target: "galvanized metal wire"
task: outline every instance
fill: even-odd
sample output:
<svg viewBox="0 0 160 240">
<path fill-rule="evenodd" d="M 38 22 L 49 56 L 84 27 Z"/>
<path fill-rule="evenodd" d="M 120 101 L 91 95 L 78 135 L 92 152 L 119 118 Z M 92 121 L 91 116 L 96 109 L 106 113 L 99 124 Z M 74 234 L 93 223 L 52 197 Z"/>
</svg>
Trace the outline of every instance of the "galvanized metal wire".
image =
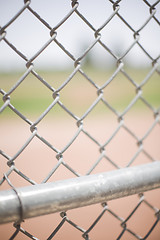
<svg viewBox="0 0 160 240">
<path fill-rule="evenodd" d="M 75 177 L 92 174 L 104 158 L 115 170 L 121 168 L 121 165 L 109 156 L 107 152 L 107 147 L 116 137 L 120 130 L 124 130 L 137 144 L 137 149 L 124 167 L 130 167 L 136 162 L 140 154 L 144 155 L 148 162 L 153 162 L 157 160 L 143 144 L 150 136 L 156 127 L 160 128 L 160 107 L 155 107 L 143 94 L 144 88 L 147 83 L 152 81 L 153 74 L 160 74 L 159 68 L 160 52 L 154 58 L 140 40 L 143 31 L 152 20 L 157 27 L 160 23 L 157 13 L 157 9 L 160 5 L 160 1 L 142 1 L 148 12 L 145 20 L 136 30 L 120 12 L 122 0 L 114 1 L 110 0 L 108 1 L 112 7 L 111 15 L 106 15 L 106 20 L 97 28 L 89 21 L 87 16 L 82 13 L 80 9 L 80 1 L 73 0 L 66 3 L 70 6 L 70 9 L 62 19 L 54 25 L 42 17 L 32 6 L 33 0 L 25 0 L 21 8 L 14 14 L 10 20 L 0 27 L 0 44 L 2 43 L 9 47 L 11 51 L 24 61 L 25 70 L 13 85 L 8 90 L 1 88 L 0 93 L 2 101 L 0 108 L 2 118 L 8 108 L 17 118 L 21 120 L 31 133 L 14 154 L 10 155 L 9 151 L 0 150 L 1 161 L 7 165 L 0 178 L 0 184 L 2 187 L 6 185 L 13 189 L 19 200 L 20 221 L 13 224 L 15 230 L 9 239 L 16 239 L 19 237 L 25 239 L 42 239 L 33 235 L 23 228 L 23 205 L 15 183 L 10 178 L 16 174 L 26 185 L 43 184 L 51 180 L 56 172 L 60 170 L 62 166 Z M 160 213 L 159 206 L 155 206 L 143 193 L 138 195 L 138 199 L 135 205 L 125 218 L 121 216 L 106 202 L 101 204 L 101 209 L 98 216 L 91 222 L 89 227 L 85 229 L 74 221 L 70 215 L 70 211 L 60 213 L 60 220 L 56 228 L 51 232 L 47 232 L 48 239 L 56 239 L 57 234 L 63 230 L 65 225 L 70 226 L 68 229 L 72 228 L 81 234 L 81 239 L 91 239 L 90 235 L 96 225 L 102 221 L 105 215 L 111 215 L 118 223 L 121 229 L 118 236 L 111 239 L 126 239 L 126 234 L 132 239 L 148 239 L 153 231 L 159 227 Z M 39 21 L 48 32 L 48 39 L 34 55 L 30 57 L 25 56 L 23 50 L 18 49 L 14 43 L 9 38 L 8 33 L 18 18 L 23 19 L 23 14 L 28 12 Z M 51 102 L 39 116 L 35 120 L 31 120 L 24 112 L 14 105 L 13 96 L 22 85 L 22 83 L 27 81 L 30 76 L 33 76 L 49 93 L 51 97 Z M 42 174 L 42 181 L 38 182 L 26 175 L 24 171 L 18 168 L 16 162 L 18 158 L 29 146 L 35 139 L 39 140 L 46 148 L 52 151 L 56 162 L 46 175 Z M 60 86 L 56 87 L 43 77 L 43 75 L 36 70 L 35 62 L 46 50 L 51 45 L 55 45 L 73 62 L 73 68 L 71 72 Z M 59 107 L 76 125 L 76 129 L 66 144 L 61 148 L 57 147 L 56 140 L 52 142 L 40 133 L 40 125 L 54 108 Z M 85 50 L 80 53 L 77 58 L 59 39 L 59 32 L 62 26 L 65 27 L 65 23 L 71 20 L 73 15 L 86 25 L 89 31 L 93 32 L 93 37 L 92 41 Z M 96 95 L 96 97 L 87 109 L 81 114 L 75 114 L 71 107 L 68 107 L 65 101 L 62 97 L 63 91 L 71 84 L 73 80 L 78 74 L 85 79 L 86 85 L 90 84 Z M 95 46 L 101 46 L 103 51 L 113 59 L 115 68 L 110 77 L 105 80 L 101 85 L 94 80 L 83 67 L 82 63 Z M 84 175 L 72 165 L 65 156 L 66 152 L 71 149 L 75 141 L 80 138 L 81 133 L 94 144 L 95 148 L 99 151 L 99 155 L 96 161 L 92 162 Z M 85 124 L 88 117 L 97 107 L 101 103 L 117 120 L 117 126 L 113 130 L 111 135 L 102 141 L 98 139 L 87 129 Z M 120 56 L 106 44 L 103 38 L 103 32 L 114 18 L 123 23 L 133 36 L 132 42 Z M 135 93 L 133 97 L 125 108 L 121 111 L 116 108 L 106 97 L 104 93 L 108 87 L 120 74 L 130 83 Z M 151 67 L 146 76 L 139 84 L 125 69 L 126 64 L 125 60 L 129 53 L 135 49 L 135 46 L 141 50 L 149 62 Z M 153 118 L 152 124 L 147 128 L 143 136 L 139 136 L 134 130 L 127 125 L 125 119 L 130 110 L 133 109 L 138 101 L 142 103 L 148 111 L 152 114 Z M 143 206 L 151 212 L 154 219 L 153 224 L 148 228 L 143 236 L 140 236 L 128 223 L 134 215 Z M 30 157 L 34 160 L 34 156 L 30 152 Z M 32 168 L 39 169 L 33 163 Z M 108 229 L 107 228 L 103 231 L 106 232 L 106 237 Z M 97 120 L 97 127 L 100 123 Z M 9 117 L 8 121 L 13 121 Z M 84 161 L 90 161 L 89 158 Z M 2 141 L 4 136 L 1 136 Z"/>
</svg>

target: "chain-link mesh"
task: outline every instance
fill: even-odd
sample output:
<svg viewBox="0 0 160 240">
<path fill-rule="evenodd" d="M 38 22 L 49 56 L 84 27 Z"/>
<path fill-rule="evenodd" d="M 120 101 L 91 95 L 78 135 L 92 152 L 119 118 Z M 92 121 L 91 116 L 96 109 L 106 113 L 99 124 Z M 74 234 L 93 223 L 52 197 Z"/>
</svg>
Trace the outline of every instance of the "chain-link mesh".
<svg viewBox="0 0 160 240">
<path fill-rule="evenodd" d="M 157 48 L 157 55 L 153 57 L 148 48 L 143 45 L 143 32 L 151 22 L 159 28 L 159 17 L 157 12 L 160 6 L 160 1 L 151 2 L 146 0 L 141 1 L 147 11 L 144 22 L 140 21 L 139 27 L 135 29 L 121 12 L 121 7 L 129 7 L 127 1 L 124 6 L 122 1 L 106 1 L 111 7 L 110 14 L 105 16 L 105 21 L 96 28 L 88 18 L 87 13 L 81 11 L 79 1 L 66 2 L 71 9 L 54 25 L 43 17 L 32 5 L 32 1 L 24 1 L 23 5 L 0 29 L 0 38 L 2 46 L 7 46 L 11 52 L 24 62 L 25 71 L 17 75 L 13 73 L 11 80 L 5 79 L 5 75 L 1 74 L 2 84 L 0 91 L 2 100 L 0 108 L 1 116 L 1 174 L 0 178 L 1 189 L 7 189 L 11 187 L 17 195 L 20 205 L 20 221 L 12 226 L 8 224 L 1 227 L 5 239 L 83 239 L 159 239 L 160 234 L 159 221 L 160 216 L 159 211 L 159 190 L 148 193 L 116 200 L 96 206 L 91 206 L 60 213 L 23 221 L 23 207 L 16 188 L 22 186 L 38 184 L 56 180 L 93 174 L 93 173 L 128 167 L 157 160 L 159 156 L 160 124 L 159 119 L 160 88 L 159 79 L 159 53 Z M 23 22 L 24 14 L 31 14 L 48 33 L 48 39 L 30 58 L 10 40 L 10 30 L 19 18 Z M 74 21 L 77 18 L 81 23 L 75 27 L 80 29 L 82 23 L 92 35 L 92 39 L 88 46 L 76 56 L 72 52 L 71 48 L 67 46 L 59 36 L 69 21 Z M 61 73 L 54 72 L 49 75 L 36 69 L 37 62 L 52 45 L 56 46 L 73 64 L 72 70 L 65 70 Z M 128 31 L 132 39 L 123 52 L 119 54 L 110 47 L 103 35 L 109 28 L 111 21 L 117 21 L 117 29 L 121 23 Z M 106 70 L 95 70 L 82 64 L 96 47 L 109 57 L 105 67 L 110 66 L 110 61 L 114 64 Z M 127 56 L 137 48 L 140 50 L 151 65 L 143 71 L 128 66 Z M 150 90 L 158 91 L 157 101 L 145 94 L 147 85 Z M 21 93 L 21 97 L 16 100 L 16 96 Z M 128 96 L 122 104 L 124 95 Z M 27 96 L 26 103 L 22 98 Z M 15 33 L 23 36 L 22 32 Z M 34 28 L 34 24 L 28 28 Z M 112 31 L 107 35 L 113 35 Z"/>
</svg>

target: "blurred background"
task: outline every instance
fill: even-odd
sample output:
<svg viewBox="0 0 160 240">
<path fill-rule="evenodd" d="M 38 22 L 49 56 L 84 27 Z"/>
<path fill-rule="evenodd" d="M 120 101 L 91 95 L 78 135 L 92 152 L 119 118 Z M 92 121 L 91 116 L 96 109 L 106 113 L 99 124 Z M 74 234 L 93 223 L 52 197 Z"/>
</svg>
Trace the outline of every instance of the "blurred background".
<svg viewBox="0 0 160 240">
<path fill-rule="evenodd" d="M 131 132 L 122 127 L 105 147 L 106 155 L 92 171 L 91 169 L 100 156 L 99 146 L 85 134 L 81 132 L 74 142 L 63 154 L 64 160 L 74 171 L 72 172 L 61 164 L 48 181 L 55 181 L 75 177 L 75 172 L 82 175 L 114 170 L 118 168 L 125 167 L 131 162 L 131 166 L 146 163 L 160 159 L 160 124 L 156 117 L 159 113 L 160 103 L 160 79 L 159 74 L 160 32 L 159 27 L 160 3 L 156 5 L 155 19 L 150 18 L 150 8 L 148 4 L 153 5 L 155 1 L 123 0 L 119 3 L 120 8 L 118 12 L 126 22 L 116 15 L 112 19 L 101 31 L 101 40 L 110 51 L 105 50 L 101 44 L 97 43 L 81 60 L 81 69 L 85 75 L 78 71 L 64 87 L 59 89 L 72 74 L 75 68 L 73 59 L 79 59 L 95 40 L 94 31 L 91 26 L 96 30 L 100 28 L 113 12 L 113 1 L 80 0 L 78 10 L 90 24 L 90 28 L 75 12 L 56 30 L 57 34 L 56 38 L 66 51 L 65 53 L 53 40 L 40 55 L 33 60 L 35 74 L 30 73 L 9 95 L 12 106 L 22 114 L 26 121 L 21 118 L 10 108 L 6 107 L 0 116 L 0 148 L 1 152 L 0 159 L 0 181 L 10 168 L 7 164 L 7 160 L 15 155 L 31 135 L 30 125 L 36 122 L 53 101 L 52 91 L 45 84 L 49 84 L 54 90 L 60 89 L 60 101 L 73 114 L 68 114 L 60 105 L 56 104 L 43 119 L 37 124 L 38 134 L 52 144 L 54 148 L 61 151 L 71 140 L 77 132 L 77 119 L 81 119 L 86 112 L 97 98 L 97 88 L 105 85 L 108 80 L 113 79 L 103 90 L 104 99 L 108 104 L 108 108 L 100 101 L 84 119 L 84 129 L 99 143 L 103 145 L 113 134 L 120 124 L 119 116 L 123 115 L 125 125 Z M 30 60 L 50 38 L 50 29 L 37 19 L 32 12 L 26 9 L 19 17 L 5 29 L 6 33 L 5 39 L 0 40 L 0 87 L 1 91 L 0 108 L 4 104 L 3 95 L 11 90 L 27 70 L 25 58 Z M 35 137 L 27 147 L 15 160 L 15 167 L 35 183 L 42 183 L 57 163 L 56 153 L 39 139 Z M 114 200 L 108 203 L 108 210 L 89 233 L 90 239 L 117 239 L 122 229 L 121 224 L 139 203 L 139 197 L 134 195 L 121 199 Z M 158 189 L 144 194 L 144 200 L 138 209 L 127 223 L 127 228 L 134 232 L 125 231 L 121 239 L 142 239 L 138 236 L 144 237 L 151 228 L 156 220 L 155 211 L 160 208 L 159 198 L 160 192 Z M 53 29 L 68 13 L 71 9 L 71 2 L 64 0 L 55 1 L 49 0 L 32 0 L 29 6 L 36 13 Z M 46 239 L 61 221 L 60 213 L 26 220 L 21 226 L 32 235 L 27 236 L 20 232 L 14 239 Z M 102 205 L 93 206 L 67 211 L 68 218 L 83 229 L 88 229 L 103 210 Z M 0 0 L 0 26 L 4 27 L 10 20 L 24 5 L 24 1 L 14 0 Z M 53 239 L 82 239 L 83 232 L 67 222 L 63 226 L 57 233 Z M 13 170 L 9 178 L 15 187 L 25 186 L 30 184 Z M 12 223 L 0 226 L 0 236 L 4 239 L 9 239 L 15 230 Z M 142 97 L 146 102 L 138 99 L 129 110 L 125 111 L 137 94 L 138 86 L 142 87 Z M 147 239 L 158 240 L 160 235 L 159 222 Z M 134 31 L 139 31 L 140 37 L 138 41 L 143 48 L 136 44 L 127 51 L 134 42 Z M 122 59 L 124 72 L 117 72 L 117 59 Z M 143 141 L 143 151 L 139 151 L 137 140 L 130 132 L 135 134 L 138 139 Z M 0 186 L 1 190 L 10 188 L 6 181 Z M 153 63 L 156 58 L 157 64 L 156 69 Z M 17 54 L 16 49 L 23 57 Z M 145 24 L 144 28 L 140 28 Z"/>
<path fill-rule="evenodd" d="M 29 59 L 36 53 L 49 38 L 49 31 L 31 12 L 27 10 L 10 26 L 7 32 L 7 39 L 20 51 Z M 94 32 L 74 13 L 58 30 L 57 38 L 76 58 L 80 56 L 83 51 L 90 45 L 94 38 Z M 116 54 L 120 56 L 123 54 L 133 41 L 133 33 L 116 15 L 102 31 L 102 39 L 111 50 Z M 33 0 L 30 5 L 42 18 L 52 26 L 56 26 L 71 9 L 71 2 L 63 0 L 55 1 L 48 0 L 47 4 L 42 0 Z M 87 16 L 87 20 L 97 29 L 102 25 L 111 14 L 113 10 L 112 2 L 103 0 L 98 1 L 92 0 L 81 0 L 79 3 L 78 10 L 85 16 Z M 62 50 L 58 48 L 56 44 L 51 44 L 34 63 L 35 67 L 44 70 L 63 70 L 73 67 L 73 62 Z M 119 15 L 120 13 L 133 29 L 138 30 L 145 22 L 149 15 L 149 7 L 142 1 L 123 0 L 120 4 Z M 160 50 L 159 42 L 160 36 L 159 25 L 152 19 L 140 33 L 140 39 L 139 41 L 150 55 L 155 59 L 157 57 Z M 10 71 L 24 70 L 24 61 L 20 58 L 2 41 L 0 48 L 0 60 L 1 64 L 0 68 L 1 72 Z M 112 57 L 98 45 L 96 45 L 87 57 L 89 58 L 90 64 L 97 68 L 97 67 L 110 68 L 114 62 Z M 0 10 L 0 25 L 3 26 L 20 10 L 23 5 L 23 1 L 15 0 L 16 1 L 6 0 L 7 1 L 0 0 L 1 7 Z M 127 64 L 133 67 L 143 68 L 150 67 L 150 61 L 148 58 L 139 47 L 135 46 L 134 51 L 130 51 L 127 55 L 124 60 Z M 160 7 L 158 3 L 156 9 L 157 11 L 155 15 L 158 19 L 160 12 Z M 153 0 L 149 2 L 151 6 L 154 2 Z"/>
</svg>

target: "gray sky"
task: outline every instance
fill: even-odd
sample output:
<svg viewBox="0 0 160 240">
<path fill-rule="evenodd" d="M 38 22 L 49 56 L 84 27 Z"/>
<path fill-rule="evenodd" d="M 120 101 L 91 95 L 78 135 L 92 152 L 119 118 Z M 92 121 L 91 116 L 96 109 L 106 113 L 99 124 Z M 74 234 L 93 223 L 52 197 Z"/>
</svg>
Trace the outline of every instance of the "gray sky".
<svg viewBox="0 0 160 240">
<path fill-rule="evenodd" d="M 29 59 L 37 52 L 50 37 L 49 30 L 32 14 L 26 9 L 19 18 L 7 28 L 7 33 L 6 38 Z M 80 56 L 84 49 L 88 47 L 94 40 L 94 32 L 74 13 L 57 31 L 57 38 L 64 46 L 68 50 L 77 58 Z M 121 20 L 116 15 L 101 32 L 102 36 L 102 41 L 111 49 L 118 54 L 123 54 L 128 47 L 133 43 L 133 34 Z M 60 0 L 56 1 L 52 0 L 32 0 L 30 5 L 33 9 L 35 11 L 53 27 L 68 13 L 71 8 L 70 0 Z M 103 24 L 113 11 L 112 5 L 109 1 L 103 0 L 79 0 L 79 10 L 96 29 L 97 29 Z M 138 30 L 143 24 L 149 16 L 149 7 L 141 0 L 121 0 L 119 12 L 134 29 Z M 70 66 L 73 66 L 73 63 L 53 41 L 48 48 L 35 60 L 34 65 L 38 68 L 62 68 Z M 160 53 L 160 29 L 158 24 L 152 19 L 140 33 L 140 39 L 139 41 L 151 56 L 155 59 Z M 0 41 L 0 70 L 18 70 L 25 67 L 25 61 L 18 56 L 14 51 L 10 49 L 4 41 Z M 16 13 L 23 5 L 23 0 L 0 0 L 0 26 L 4 26 Z M 126 61 L 135 66 L 141 65 L 145 66 L 151 63 L 139 47 L 135 46 L 130 52 L 126 58 Z M 93 58 L 95 63 L 100 65 L 109 66 L 112 59 L 106 51 L 98 44 L 97 44 L 91 52 Z M 157 7 L 156 17 L 160 19 L 160 3 Z M 150 3 L 154 3 L 154 1 L 149 1 Z"/>
</svg>

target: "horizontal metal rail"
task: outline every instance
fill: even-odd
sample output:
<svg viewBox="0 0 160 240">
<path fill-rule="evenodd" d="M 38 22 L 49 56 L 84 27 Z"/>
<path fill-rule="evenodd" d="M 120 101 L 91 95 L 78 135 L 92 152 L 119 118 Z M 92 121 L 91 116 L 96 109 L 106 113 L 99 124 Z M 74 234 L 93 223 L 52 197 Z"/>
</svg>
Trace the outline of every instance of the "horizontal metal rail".
<svg viewBox="0 0 160 240">
<path fill-rule="evenodd" d="M 84 176 L 66 180 L 48 183 L 19 188 L 14 191 L 13 189 L 0 192 L 0 223 L 20 221 L 22 218 L 25 219 L 46 214 L 58 212 L 89 205 L 114 199 L 142 192 L 160 187 L 160 160 L 152 163 L 141 165 L 135 167 L 125 168 L 95 175 Z"/>
</svg>

